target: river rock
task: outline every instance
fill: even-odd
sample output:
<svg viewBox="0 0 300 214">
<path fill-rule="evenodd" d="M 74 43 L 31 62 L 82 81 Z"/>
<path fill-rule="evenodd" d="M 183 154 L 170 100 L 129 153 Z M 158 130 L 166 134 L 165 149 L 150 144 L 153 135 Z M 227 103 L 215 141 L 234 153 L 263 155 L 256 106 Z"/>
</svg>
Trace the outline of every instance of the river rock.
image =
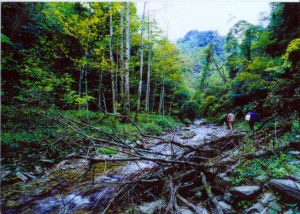
<svg viewBox="0 0 300 214">
<path fill-rule="evenodd" d="M 233 203 L 233 198 L 231 193 L 227 192 L 226 192 L 223 197 L 223 199 L 227 202 L 231 204 Z"/>
<path fill-rule="evenodd" d="M 220 173 L 216 175 L 213 182 L 214 184 L 213 188 L 217 189 L 218 190 L 223 193 L 225 193 L 231 186 L 231 182 L 229 177 L 227 177 L 225 173 Z"/>
<path fill-rule="evenodd" d="M 276 200 L 276 197 L 271 193 L 267 193 L 269 192 L 265 193 L 264 193 L 261 198 L 260 202 L 264 205 L 266 205 L 275 200 Z"/>
<path fill-rule="evenodd" d="M 300 202 L 300 184 L 295 182 L 296 181 L 291 180 L 275 179 L 271 179 L 269 182 L 269 186 L 277 191 L 286 198 L 283 199 L 291 200 L 291 202 Z"/>
<path fill-rule="evenodd" d="M 253 205 L 242 213 L 243 214 L 248 214 L 261 213 L 264 209 L 263 205 L 261 203 L 257 203 Z"/>
<path fill-rule="evenodd" d="M 252 199 L 258 194 L 261 189 L 259 186 L 236 186 L 238 187 L 233 187 L 230 189 L 230 193 L 232 194 L 234 199 L 243 199 L 248 200 Z"/>
<path fill-rule="evenodd" d="M 223 201 L 220 201 L 218 202 L 224 213 L 227 214 L 235 213 L 235 212 L 232 207 L 232 206 Z"/>
<path fill-rule="evenodd" d="M 153 202 L 142 204 L 144 205 L 141 205 L 135 210 L 137 214 L 152 214 L 158 212 L 164 205 L 164 201 L 162 200 L 158 200 Z"/>
<path fill-rule="evenodd" d="M 262 183 L 268 180 L 268 176 L 264 175 L 260 175 L 254 179 L 257 180 L 255 181 Z"/>
</svg>

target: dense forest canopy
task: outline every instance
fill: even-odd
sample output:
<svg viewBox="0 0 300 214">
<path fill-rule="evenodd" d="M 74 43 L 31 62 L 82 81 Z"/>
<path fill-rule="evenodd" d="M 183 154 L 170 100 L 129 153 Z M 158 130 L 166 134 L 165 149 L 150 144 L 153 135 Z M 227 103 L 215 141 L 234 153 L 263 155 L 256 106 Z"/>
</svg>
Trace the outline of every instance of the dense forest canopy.
<svg viewBox="0 0 300 214">
<path fill-rule="evenodd" d="M 146 146 L 144 139 L 150 136 L 157 136 L 173 130 L 180 125 L 189 124 L 195 119 L 204 118 L 210 123 L 223 124 L 228 112 L 233 112 L 238 121 L 243 121 L 248 111 L 255 111 L 262 119 L 259 136 L 268 141 L 273 150 L 275 144 L 281 149 L 278 138 L 285 142 L 299 142 L 300 130 L 299 120 L 300 98 L 300 3 L 271 3 L 271 12 L 267 26 L 257 25 L 241 20 L 234 24 L 225 37 L 220 35 L 217 31 L 205 31 L 191 30 L 174 44 L 168 38 L 168 32 L 162 32 L 155 19 L 151 18 L 146 1 L 142 16 L 138 16 L 135 2 L 42 2 L 38 3 L 24 2 L 1 3 L 1 113 L 2 119 L 1 154 L 2 170 L 7 172 L 1 180 L 2 184 L 10 185 L 19 180 L 21 172 L 38 172 L 73 155 L 92 159 L 99 154 L 110 154 L 123 153 L 130 157 L 141 158 Z M 182 164 L 180 157 L 172 162 L 160 159 L 161 163 Z M 241 146 L 243 151 L 252 151 L 253 147 Z M 253 136 L 250 132 L 246 142 L 250 142 Z M 172 178 L 168 177 L 168 182 L 173 189 Z M 188 163 L 192 166 L 196 164 L 192 158 Z M 201 159 L 210 162 L 215 157 Z M 177 143 L 183 149 L 192 149 Z M 234 177 L 234 182 L 244 182 Z M 236 134 L 231 139 L 243 136 Z M 204 174 L 201 182 L 206 183 Z M 154 160 L 148 157 L 142 160 Z"/>
</svg>

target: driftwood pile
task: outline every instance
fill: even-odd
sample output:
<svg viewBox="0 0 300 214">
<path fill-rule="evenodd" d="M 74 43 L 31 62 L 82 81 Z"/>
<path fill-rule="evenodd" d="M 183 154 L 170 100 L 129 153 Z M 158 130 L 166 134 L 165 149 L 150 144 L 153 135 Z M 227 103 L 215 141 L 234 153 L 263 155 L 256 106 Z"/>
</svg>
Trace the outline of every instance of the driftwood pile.
<svg viewBox="0 0 300 214">
<path fill-rule="evenodd" d="M 176 213 L 180 205 L 187 206 L 196 213 L 202 213 L 195 204 L 200 201 L 206 201 L 214 212 L 219 213 L 224 213 L 218 201 L 215 197 L 216 194 L 223 194 L 232 186 L 229 177 L 233 170 L 241 165 L 247 160 L 259 157 L 273 154 L 280 150 L 283 150 L 292 146 L 299 147 L 299 143 L 291 142 L 272 149 L 258 149 L 255 153 L 243 154 L 239 153 L 239 145 L 244 144 L 245 133 L 233 132 L 226 136 L 209 141 L 201 142 L 196 146 L 191 146 L 177 142 L 172 139 L 168 140 L 158 138 L 158 144 L 165 144 L 169 146 L 171 153 L 166 154 L 161 152 L 155 152 L 143 146 L 130 144 L 122 139 L 122 137 L 113 132 L 107 132 L 89 124 L 76 121 L 59 113 L 56 117 L 48 118 L 55 120 L 94 143 L 92 147 L 102 146 L 102 147 L 116 150 L 125 155 L 118 158 L 109 158 L 97 159 L 90 156 L 75 155 L 70 158 L 84 158 L 89 160 L 92 167 L 94 163 L 105 162 L 111 162 L 150 161 L 155 163 L 154 167 L 129 176 L 111 184 L 117 190 L 106 205 L 100 208 L 102 213 L 106 213 L 117 209 L 129 207 L 131 203 L 137 205 L 146 202 L 155 201 L 159 199 L 164 199 L 163 213 Z M 259 146 L 264 139 L 264 134 L 261 130 L 253 138 Z M 97 137 L 87 134 L 88 128 L 103 134 L 106 138 Z M 154 137 L 144 134 L 142 131 L 130 118 L 125 118 L 135 125 L 144 139 Z M 204 193 L 202 196 L 194 197 L 197 190 Z M 283 133 L 280 128 L 276 133 L 279 138 L 279 134 Z M 87 154 L 89 149 L 91 145 L 86 148 Z M 125 117 L 118 115 L 113 115 L 119 117 Z M 284 129 L 289 128 L 284 125 Z"/>
</svg>

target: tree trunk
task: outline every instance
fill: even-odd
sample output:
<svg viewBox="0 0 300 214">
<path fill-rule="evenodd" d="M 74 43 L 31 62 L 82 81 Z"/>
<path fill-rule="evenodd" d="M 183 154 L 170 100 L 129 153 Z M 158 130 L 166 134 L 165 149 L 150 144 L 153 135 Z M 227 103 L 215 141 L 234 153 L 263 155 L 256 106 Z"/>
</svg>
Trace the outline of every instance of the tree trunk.
<svg viewBox="0 0 300 214">
<path fill-rule="evenodd" d="M 227 82 L 227 81 L 224 71 L 222 71 L 220 67 L 218 65 L 213 55 L 212 58 L 217 70 L 219 73 L 222 79 L 224 84 L 228 83 Z"/>
<path fill-rule="evenodd" d="M 110 22 L 110 53 L 111 71 L 111 80 L 112 96 L 113 112 L 115 115 L 116 111 L 116 105 L 115 86 L 115 78 L 114 63 L 113 52 L 112 48 L 113 38 L 113 31 L 112 14 L 111 8 L 113 3 L 109 2 L 110 21 Z"/>
<path fill-rule="evenodd" d="M 157 73 L 156 75 L 157 72 L 155 72 L 154 77 L 155 75 L 154 86 L 153 96 L 152 103 L 152 108 L 151 112 L 154 112 L 155 101 L 157 86 L 157 76 L 156 78 Z"/>
<path fill-rule="evenodd" d="M 165 73 L 166 73 L 164 69 L 163 73 L 162 86 L 160 96 L 160 100 L 158 112 L 161 113 L 162 110 L 163 115 L 164 117 L 164 95 L 165 91 L 164 89 L 165 77 Z"/>
<path fill-rule="evenodd" d="M 89 34 L 88 35 L 86 47 L 85 54 L 86 67 L 85 68 L 85 86 L 86 98 L 88 95 L 88 90 L 87 75 L 87 70 L 88 66 L 87 64 L 88 56 L 88 52 L 89 38 L 91 31 L 92 30 L 89 30 Z M 87 119 L 89 122 L 88 106 L 88 99 L 86 102 L 86 111 Z"/>
<path fill-rule="evenodd" d="M 120 99 L 121 104 L 122 112 L 124 111 L 124 59 L 123 55 L 124 49 L 124 37 L 123 30 L 124 32 L 123 21 L 123 13 L 124 3 L 122 3 L 122 8 L 120 12 L 120 22 L 121 28 L 120 45 L 120 79 L 121 77 L 120 87 L 121 101 Z"/>
<path fill-rule="evenodd" d="M 105 95 L 104 94 L 102 90 L 103 101 L 105 110 L 105 113 L 108 113 L 107 108 Z"/>
<path fill-rule="evenodd" d="M 86 64 L 85 75 L 85 88 L 86 98 L 88 95 L 88 88 L 87 75 L 87 71 L 88 67 Z M 86 109 L 87 121 L 89 121 L 89 116 L 88 109 L 89 111 L 88 106 L 88 100 L 86 100 Z"/>
<path fill-rule="evenodd" d="M 130 97 L 129 90 L 129 56 L 130 52 L 129 41 L 130 34 L 129 36 L 129 2 L 126 2 L 126 48 L 125 65 L 125 115 L 128 116 L 129 116 L 130 112 L 130 100 L 129 95 Z"/>
<path fill-rule="evenodd" d="M 173 93 L 172 98 L 170 102 L 169 109 L 169 114 L 168 114 L 170 117 L 171 113 L 172 103 L 174 99 L 175 95 L 175 93 Z"/>
<path fill-rule="evenodd" d="M 137 116 L 140 111 L 141 94 L 142 92 L 142 83 L 143 67 L 143 40 L 144 24 L 145 11 L 146 5 L 146 1 L 144 4 L 143 16 L 142 21 L 141 38 L 141 49 L 140 66 L 140 74 L 138 88 L 138 92 L 137 109 Z"/>
<path fill-rule="evenodd" d="M 148 50 L 148 65 L 147 78 L 146 95 L 145 112 L 148 113 L 149 113 L 150 105 L 150 82 L 151 66 L 151 37 L 150 26 L 150 22 L 148 19 L 149 24 L 148 25 L 148 35 L 149 39 Z M 149 19 L 149 15 L 148 13 L 148 17 Z"/>
<path fill-rule="evenodd" d="M 101 70 L 101 73 L 99 77 L 98 93 L 98 104 L 100 108 L 102 108 L 101 101 L 101 96 L 102 88 L 102 84 L 103 70 Z"/>
<path fill-rule="evenodd" d="M 79 85 L 79 98 L 81 98 L 81 89 L 82 91 L 81 87 L 84 74 L 84 66 L 83 64 L 82 69 L 80 72 Z M 80 110 L 80 106 L 79 104 L 79 108 Z"/>
</svg>

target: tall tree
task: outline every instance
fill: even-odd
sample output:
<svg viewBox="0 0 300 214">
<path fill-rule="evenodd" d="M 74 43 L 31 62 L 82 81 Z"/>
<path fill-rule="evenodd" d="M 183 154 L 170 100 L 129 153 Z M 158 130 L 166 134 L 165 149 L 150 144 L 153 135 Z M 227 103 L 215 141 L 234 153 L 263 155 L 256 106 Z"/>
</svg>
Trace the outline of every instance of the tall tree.
<svg viewBox="0 0 300 214">
<path fill-rule="evenodd" d="M 121 101 L 120 99 L 122 111 L 124 111 L 124 54 L 123 56 L 124 48 L 124 30 L 123 19 L 124 7 L 124 3 L 122 3 L 122 6 L 120 12 L 120 32 L 121 30 L 120 35 L 121 33 L 120 38 L 120 76 L 121 78 L 120 87 Z"/>
<path fill-rule="evenodd" d="M 141 53 L 140 60 L 140 72 L 138 88 L 138 92 L 137 109 L 137 115 L 140 111 L 141 94 L 142 92 L 142 85 L 143 69 L 143 50 L 144 52 L 143 41 L 144 25 L 144 21 L 146 5 L 146 1 L 144 4 L 144 7 L 142 20 L 141 37 L 141 51 L 140 55 Z"/>
<path fill-rule="evenodd" d="M 117 110 L 116 108 L 117 104 L 116 103 L 116 94 L 115 79 L 114 62 L 113 52 L 112 48 L 113 42 L 113 30 L 112 13 L 112 4 L 113 3 L 109 2 L 109 6 L 110 20 L 110 52 L 111 74 L 111 81 L 112 95 L 112 99 L 113 111 L 115 114 Z"/>
<path fill-rule="evenodd" d="M 151 34 L 150 27 L 151 29 L 151 24 L 149 20 L 149 5 L 148 8 L 148 41 L 149 39 L 148 48 L 148 64 L 147 77 L 146 94 L 145 108 L 145 112 L 148 113 L 150 108 L 150 86 L 151 68 L 151 55 L 152 47 Z"/>
<path fill-rule="evenodd" d="M 130 95 L 129 91 L 130 87 L 129 82 L 129 69 L 130 51 L 130 31 L 129 26 L 130 28 L 129 19 L 130 21 L 129 13 L 130 3 L 128 2 L 126 2 L 126 46 L 125 65 L 125 74 L 124 72 L 125 80 L 125 115 L 129 116 L 130 112 Z"/>
</svg>

